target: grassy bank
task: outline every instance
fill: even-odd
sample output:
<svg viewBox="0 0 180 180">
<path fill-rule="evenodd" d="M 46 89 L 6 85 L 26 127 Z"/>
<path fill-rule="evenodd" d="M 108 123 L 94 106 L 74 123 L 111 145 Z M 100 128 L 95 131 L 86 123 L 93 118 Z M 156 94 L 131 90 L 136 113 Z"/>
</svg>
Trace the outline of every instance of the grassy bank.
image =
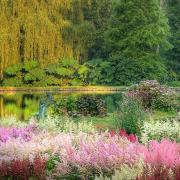
<svg viewBox="0 0 180 180">
<path fill-rule="evenodd" d="M 122 91 L 126 90 L 127 87 L 123 86 L 66 86 L 62 87 L 0 87 L 0 92 L 17 91 L 24 91 L 28 92 L 45 91 L 45 92 L 52 91 L 71 91 L 69 92 L 77 91 L 81 91 L 79 92 L 86 91 L 102 91 L 106 92 L 111 91 L 115 92 L 118 91 Z"/>
<path fill-rule="evenodd" d="M 125 86 L 65 86 L 61 87 L 57 86 L 55 87 L 49 86 L 51 87 L 0 87 L 0 92 L 18 92 L 36 92 L 40 91 L 49 92 L 58 92 L 62 91 L 67 92 L 72 92 L 76 91 L 81 92 L 85 91 L 96 92 L 100 91 L 105 92 L 115 92 L 128 90 L 126 89 L 129 87 Z M 180 87 L 170 87 L 173 89 L 178 92 L 180 92 Z"/>
</svg>

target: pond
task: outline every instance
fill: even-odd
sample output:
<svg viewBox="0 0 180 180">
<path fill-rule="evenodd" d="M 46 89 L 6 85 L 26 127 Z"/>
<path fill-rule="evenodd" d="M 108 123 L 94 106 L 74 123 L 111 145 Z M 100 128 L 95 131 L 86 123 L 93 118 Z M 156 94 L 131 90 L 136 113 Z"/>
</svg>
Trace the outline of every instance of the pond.
<svg viewBox="0 0 180 180">
<path fill-rule="evenodd" d="M 83 96 L 84 97 L 89 96 L 101 99 L 105 104 L 107 109 L 107 113 L 110 113 L 115 111 L 117 107 L 118 102 L 120 101 L 122 97 L 122 93 L 118 92 L 119 93 L 80 93 L 76 92 L 70 93 L 65 92 L 53 93 L 38 92 L 34 93 L 20 92 L 10 92 L 6 93 L 0 94 L 0 119 L 12 116 L 17 118 L 19 120 L 24 121 L 29 119 L 30 117 L 35 116 L 42 110 L 42 106 L 45 106 L 44 111 L 46 112 L 42 112 L 47 114 L 52 111 L 52 107 L 55 107 L 55 105 L 60 104 L 62 105 L 65 101 L 71 102 L 71 106 L 76 99 Z"/>
</svg>

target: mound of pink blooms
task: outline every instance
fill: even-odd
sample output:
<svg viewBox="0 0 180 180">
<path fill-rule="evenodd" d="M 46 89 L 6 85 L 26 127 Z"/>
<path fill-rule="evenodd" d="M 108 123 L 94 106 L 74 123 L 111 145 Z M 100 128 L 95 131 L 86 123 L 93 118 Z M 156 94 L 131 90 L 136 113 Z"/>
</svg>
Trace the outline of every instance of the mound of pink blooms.
<svg viewBox="0 0 180 180">
<path fill-rule="evenodd" d="M 148 147 L 141 145 L 139 145 L 138 150 L 140 154 L 143 154 L 144 158 L 146 163 L 153 165 L 153 166 L 160 165 L 172 168 L 175 166 L 180 166 L 180 145 L 175 142 L 172 142 L 166 139 L 163 139 L 160 143 L 155 140 L 151 141 L 148 146 Z"/>
</svg>

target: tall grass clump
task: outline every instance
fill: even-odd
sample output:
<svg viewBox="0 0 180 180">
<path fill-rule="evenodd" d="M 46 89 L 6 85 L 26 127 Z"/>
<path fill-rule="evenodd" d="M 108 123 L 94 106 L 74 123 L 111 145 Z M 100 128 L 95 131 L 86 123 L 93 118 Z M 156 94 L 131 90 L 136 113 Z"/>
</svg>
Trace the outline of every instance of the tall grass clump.
<svg viewBox="0 0 180 180">
<path fill-rule="evenodd" d="M 130 133 L 140 135 L 140 129 L 143 124 L 144 121 L 146 117 L 145 116 L 145 112 L 140 102 L 135 98 L 128 97 L 124 97 L 122 101 L 122 102 L 119 103 L 119 105 L 116 118 L 115 119 L 115 124 L 118 129 L 122 129 L 126 130 L 127 133 Z"/>
</svg>

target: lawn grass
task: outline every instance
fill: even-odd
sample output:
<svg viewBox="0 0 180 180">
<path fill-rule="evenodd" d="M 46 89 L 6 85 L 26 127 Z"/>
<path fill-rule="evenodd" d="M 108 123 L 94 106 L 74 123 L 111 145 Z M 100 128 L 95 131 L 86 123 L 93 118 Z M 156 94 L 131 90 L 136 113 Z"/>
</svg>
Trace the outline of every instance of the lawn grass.
<svg viewBox="0 0 180 180">
<path fill-rule="evenodd" d="M 164 119 L 173 118 L 177 116 L 177 112 L 174 111 L 174 112 L 169 111 L 171 112 L 161 111 L 152 111 L 154 112 L 150 113 L 150 117 L 155 120 L 159 120 Z"/>
<path fill-rule="evenodd" d="M 88 121 L 91 121 L 95 126 L 96 128 L 101 129 L 116 129 L 115 124 L 115 120 L 116 116 L 115 113 L 109 113 L 107 116 L 103 117 L 86 117 L 87 122 Z M 177 112 L 172 112 L 158 111 L 154 111 L 152 112 L 147 112 L 147 116 L 146 120 L 149 121 L 147 120 L 152 120 L 152 119 L 156 121 L 162 120 L 164 119 L 168 119 L 175 118 L 177 116 Z"/>
<path fill-rule="evenodd" d="M 115 118 L 116 118 L 114 113 L 109 113 L 107 116 L 103 117 L 86 117 L 87 122 L 88 121 L 91 121 L 95 126 L 96 128 L 101 129 L 115 129 L 115 125 L 114 121 L 115 123 Z"/>
</svg>

